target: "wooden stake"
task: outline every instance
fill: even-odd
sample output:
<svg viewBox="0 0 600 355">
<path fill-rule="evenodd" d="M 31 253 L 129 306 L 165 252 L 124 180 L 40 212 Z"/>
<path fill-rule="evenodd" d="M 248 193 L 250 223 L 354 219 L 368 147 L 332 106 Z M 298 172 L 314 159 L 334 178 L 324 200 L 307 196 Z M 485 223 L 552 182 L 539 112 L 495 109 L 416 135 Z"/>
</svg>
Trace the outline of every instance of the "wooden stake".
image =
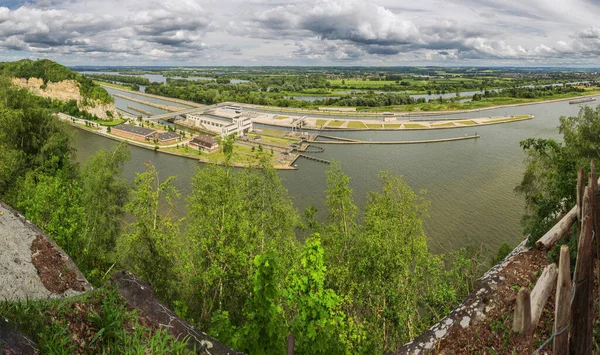
<svg viewBox="0 0 600 355">
<path fill-rule="evenodd" d="M 563 245 L 560 250 L 560 254 L 557 285 L 555 304 L 555 309 L 554 332 L 556 333 L 561 331 L 568 325 L 570 310 L 570 303 L 572 296 L 572 285 L 570 273 L 570 260 L 569 249 L 567 245 Z M 568 354 L 569 333 L 568 329 L 555 336 L 553 347 L 553 354 Z"/>
<path fill-rule="evenodd" d="M 582 228 L 578 242 L 578 252 L 574 276 L 575 287 L 573 291 L 575 293 L 571 310 L 571 332 L 570 353 L 580 355 L 591 354 L 592 334 L 592 322 L 593 306 L 592 302 L 593 268 L 592 247 L 593 219 L 591 215 L 592 211 L 590 208 L 591 198 L 591 190 L 587 188 L 583 200 L 583 213 Z"/>
<path fill-rule="evenodd" d="M 291 332 L 288 337 L 287 351 L 287 355 L 293 355 L 294 353 L 294 336 Z"/>
<path fill-rule="evenodd" d="M 529 290 L 525 288 L 521 288 L 518 293 L 516 303 L 514 316 L 513 321 L 513 331 L 523 334 L 528 335 L 531 333 L 531 311 L 530 294 Z"/>
<path fill-rule="evenodd" d="M 535 329 L 543 312 L 544 307 L 548 300 L 556 283 L 557 275 L 556 264 L 551 264 L 546 266 L 533 289 L 530 296 L 531 304 L 531 311 L 532 329 Z"/>
<path fill-rule="evenodd" d="M 591 162 L 591 170 L 590 174 L 593 176 L 591 178 L 593 182 L 590 186 L 593 186 L 594 194 L 593 193 L 592 198 L 594 205 L 593 213 L 594 221 L 594 226 L 596 249 L 596 259 L 600 260 L 600 206 L 600 202 L 598 199 L 598 187 L 597 174 L 594 159 Z M 597 276 L 599 290 L 600 292 L 600 271 Z"/>
<path fill-rule="evenodd" d="M 577 207 L 577 217 L 580 222 L 582 219 L 582 209 L 583 197 L 585 186 L 585 176 L 583 168 L 578 169 L 577 184 L 577 193 L 576 197 Z"/>
</svg>

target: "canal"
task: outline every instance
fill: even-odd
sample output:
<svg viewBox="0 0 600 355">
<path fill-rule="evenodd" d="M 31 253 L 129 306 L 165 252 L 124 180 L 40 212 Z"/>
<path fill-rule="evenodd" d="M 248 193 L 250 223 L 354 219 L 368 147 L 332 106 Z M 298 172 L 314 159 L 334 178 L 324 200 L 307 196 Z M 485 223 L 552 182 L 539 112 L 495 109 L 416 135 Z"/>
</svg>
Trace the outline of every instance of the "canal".
<svg viewBox="0 0 600 355">
<path fill-rule="evenodd" d="M 560 115 L 577 115 L 580 105 L 569 105 L 567 101 L 440 116 L 441 118 L 458 117 L 472 117 L 529 114 L 535 115 L 535 119 L 505 124 L 444 130 L 368 132 L 327 132 L 327 134 L 364 140 L 413 140 L 454 137 L 479 133 L 480 139 L 430 144 L 403 145 L 323 145 L 325 152 L 318 157 L 339 161 L 343 171 L 350 176 L 357 203 L 361 208 L 365 206 L 369 191 L 379 190 L 378 173 L 384 169 L 401 175 L 414 190 L 423 192 L 430 203 L 429 216 L 423 220 L 430 247 L 434 252 L 442 252 L 466 246 L 482 247 L 490 256 L 504 242 L 514 245 L 523 239 L 520 220 L 523 210 L 523 198 L 515 193 L 514 189 L 520 181 L 524 170 L 524 154 L 519 145 L 520 140 L 530 137 L 559 138 L 558 127 Z M 297 161 L 298 171 L 281 171 L 280 175 L 296 207 L 300 212 L 309 205 L 315 205 L 324 219 L 324 207 L 326 176 L 326 165 L 303 159 Z M 164 178 L 171 174 L 177 176 L 176 185 L 184 197 L 190 193 L 192 174 L 203 165 L 193 160 L 167 155 L 131 146 L 131 160 L 125 167 L 126 177 L 132 182 L 136 172 L 143 172 L 145 162 L 151 161 Z M 111 140 L 73 128 L 78 157 L 81 162 L 100 149 L 108 149 L 116 143 Z M 182 204 L 178 211 L 182 216 L 185 210 Z M 147 106 L 135 103 L 139 107 L 150 110 Z"/>
</svg>

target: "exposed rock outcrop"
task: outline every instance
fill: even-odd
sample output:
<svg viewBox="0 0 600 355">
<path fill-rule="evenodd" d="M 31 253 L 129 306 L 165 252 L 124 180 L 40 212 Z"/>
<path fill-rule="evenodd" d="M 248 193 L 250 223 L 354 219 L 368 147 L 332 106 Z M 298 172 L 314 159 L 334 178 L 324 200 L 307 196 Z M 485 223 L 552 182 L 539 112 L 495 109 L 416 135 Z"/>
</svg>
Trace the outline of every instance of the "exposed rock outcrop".
<svg viewBox="0 0 600 355">
<path fill-rule="evenodd" d="M 38 354 L 39 352 L 35 343 L 25 335 L 18 330 L 8 324 L 4 319 L 0 318 L 0 350 L 3 355 L 21 355 Z"/>
<path fill-rule="evenodd" d="M 90 289 L 91 286 L 77 267 L 65 252 L 60 248 L 43 232 L 20 214 L 9 206 L 0 201 L 0 300 L 46 299 L 51 298 L 68 297 L 81 294 Z M 45 253 L 53 260 L 61 260 L 60 266 L 54 262 L 50 263 L 42 262 L 37 266 L 43 270 L 38 270 L 32 261 L 36 257 L 37 247 L 32 250 L 32 244 L 36 239 L 45 245 Z M 64 286 L 63 272 L 74 276 L 68 284 Z M 52 290 L 47 288 L 45 284 L 61 284 L 60 288 Z"/>
<path fill-rule="evenodd" d="M 17 86 L 22 88 L 26 88 L 36 95 L 42 97 L 64 101 L 76 100 L 80 109 L 84 110 L 102 119 L 110 120 L 105 111 L 110 111 L 114 117 L 118 117 L 118 112 L 114 104 L 103 104 L 96 102 L 93 106 L 87 105 L 83 105 L 83 98 L 80 93 L 78 81 L 72 80 L 65 80 L 58 82 L 49 82 L 44 86 L 43 80 L 38 78 L 32 78 L 28 79 L 24 78 L 13 78 L 12 83 Z"/>
<path fill-rule="evenodd" d="M 110 278 L 111 282 L 118 287 L 118 291 L 130 306 L 138 310 L 152 322 L 170 331 L 177 339 L 187 339 L 189 349 L 195 348 L 198 353 L 214 355 L 232 355 L 243 354 L 222 343 L 197 329 L 178 316 L 155 297 L 154 292 L 148 283 L 128 271 L 120 271 Z"/>
</svg>

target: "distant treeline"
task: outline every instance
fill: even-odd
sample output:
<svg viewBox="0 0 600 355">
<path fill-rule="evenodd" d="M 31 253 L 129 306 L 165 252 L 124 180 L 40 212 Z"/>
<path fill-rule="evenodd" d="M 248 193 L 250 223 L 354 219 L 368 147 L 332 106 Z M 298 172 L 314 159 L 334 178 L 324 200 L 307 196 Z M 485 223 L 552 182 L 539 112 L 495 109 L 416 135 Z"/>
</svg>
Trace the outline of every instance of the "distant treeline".
<svg viewBox="0 0 600 355">
<path fill-rule="evenodd" d="M 103 81 L 118 82 L 141 85 L 150 85 L 150 80 L 144 77 L 128 75 L 101 74 L 85 74 L 85 77 L 91 78 L 91 79 Z"/>
</svg>

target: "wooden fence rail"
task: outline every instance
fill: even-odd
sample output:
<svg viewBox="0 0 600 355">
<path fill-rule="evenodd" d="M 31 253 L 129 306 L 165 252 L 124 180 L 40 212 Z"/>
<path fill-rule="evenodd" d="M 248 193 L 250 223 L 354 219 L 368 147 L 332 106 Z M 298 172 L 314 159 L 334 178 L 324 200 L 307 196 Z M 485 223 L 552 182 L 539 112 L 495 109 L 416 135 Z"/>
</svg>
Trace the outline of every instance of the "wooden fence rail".
<svg viewBox="0 0 600 355">
<path fill-rule="evenodd" d="M 554 328 L 552 336 L 533 353 L 538 355 L 544 347 L 553 341 L 553 354 L 572 354 L 583 355 L 592 354 L 592 327 L 594 312 L 593 298 L 594 288 L 594 250 L 597 257 L 600 256 L 600 244 L 595 236 L 600 230 L 600 201 L 598 201 L 598 188 L 599 182 L 593 160 L 586 187 L 585 174 L 583 168 L 578 171 L 576 196 L 577 204 L 552 228 L 535 243 L 538 249 L 549 250 L 572 229 L 574 223 L 576 223 L 578 237 L 577 256 L 573 279 L 571 281 L 569 248 L 565 245 L 561 246 L 558 270 L 555 264 L 547 265 L 530 294 L 528 289 L 519 289 L 513 321 L 513 330 L 528 336 L 534 333 L 544 308 L 552 291 L 556 285 Z M 598 278 L 600 286 L 600 272 Z"/>
</svg>

